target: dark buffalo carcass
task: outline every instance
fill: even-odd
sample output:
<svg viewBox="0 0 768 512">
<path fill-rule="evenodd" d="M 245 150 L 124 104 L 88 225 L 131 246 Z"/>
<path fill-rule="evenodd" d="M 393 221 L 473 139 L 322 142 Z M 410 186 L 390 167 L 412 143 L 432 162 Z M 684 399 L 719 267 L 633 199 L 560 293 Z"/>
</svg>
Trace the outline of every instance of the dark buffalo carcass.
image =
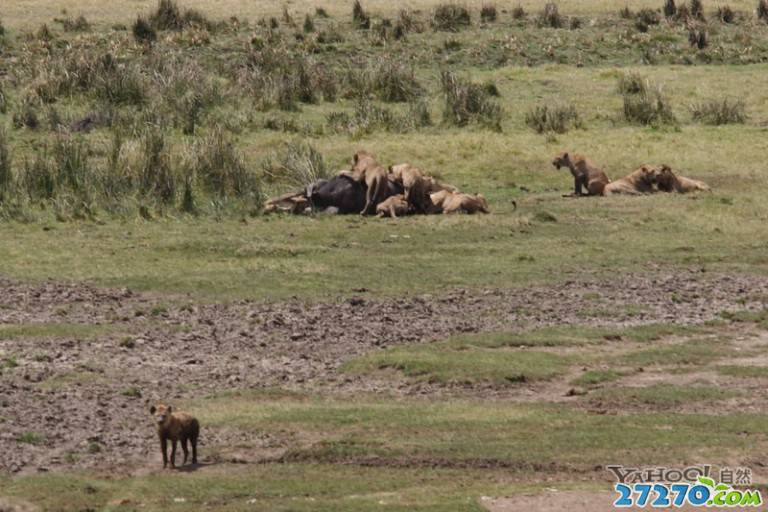
<svg viewBox="0 0 768 512">
<path fill-rule="evenodd" d="M 340 175 L 327 180 L 320 180 L 307 188 L 307 196 L 314 211 L 322 211 L 333 207 L 339 214 L 361 213 L 366 203 L 366 188 L 364 184 L 356 181 L 345 175 Z M 394 195 L 403 193 L 403 188 L 397 183 L 387 180 L 387 190 L 384 199 Z"/>
</svg>

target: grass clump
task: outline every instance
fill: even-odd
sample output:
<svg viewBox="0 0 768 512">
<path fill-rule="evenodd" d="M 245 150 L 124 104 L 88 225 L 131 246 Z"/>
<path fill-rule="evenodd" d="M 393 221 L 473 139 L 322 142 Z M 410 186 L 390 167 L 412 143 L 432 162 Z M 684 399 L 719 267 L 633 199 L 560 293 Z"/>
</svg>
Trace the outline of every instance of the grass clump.
<svg viewBox="0 0 768 512">
<path fill-rule="evenodd" d="M 674 0 L 666 0 L 663 9 L 664 16 L 667 18 L 672 18 L 676 17 L 677 13 L 677 7 Z"/>
<path fill-rule="evenodd" d="M 723 6 L 718 6 L 716 13 L 718 19 L 723 23 L 728 24 L 733 24 L 736 20 L 736 15 L 732 8 L 728 4 Z"/>
<path fill-rule="evenodd" d="M 371 25 L 371 21 L 370 17 L 366 12 L 361 4 L 360 0 L 355 0 L 353 6 L 353 10 L 352 17 L 354 26 L 359 29 L 370 29 Z"/>
<path fill-rule="evenodd" d="M 465 126 L 471 123 L 477 123 L 500 132 L 503 112 L 500 106 L 492 98 L 487 89 L 480 84 L 476 84 L 459 78 L 453 72 L 444 71 L 441 76 L 441 82 L 445 100 L 444 119 L 450 124 L 457 126 Z"/>
<path fill-rule="evenodd" d="M 580 115 L 573 105 L 541 105 L 535 107 L 526 114 L 525 119 L 526 125 L 538 133 L 546 133 L 551 132 L 560 134 L 565 133 L 573 128 L 581 128 L 583 125 Z"/>
<path fill-rule="evenodd" d="M 708 33 L 705 28 L 692 28 L 689 32 L 689 41 L 690 45 L 697 48 L 701 50 L 705 49 L 709 44 L 709 40 Z"/>
<path fill-rule="evenodd" d="M 60 20 L 56 20 L 62 24 L 62 27 L 65 32 L 85 32 L 91 30 L 91 25 L 83 15 L 80 15 L 76 18 L 68 17 Z"/>
<path fill-rule="evenodd" d="M 661 18 L 659 14 L 656 10 L 648 8 L 643 8 L 637 13 L 635 25 L 638 30 L 642 32 L 647 32 L 650 26 L 660 24 Z"/>
<path fill-rule="evenodd" d="M 45 443 L 45 437 L 35 432 L 25 432 L 17 437 L 17 442 L 21 444 L 28 444 L 37 446 Z"/>
<path fill-rule="evenodd" d="M 747 119 L 745 101 L 738 99 L 731 99 L 725 98 L 721 100 L 711 100 L 698 103 L 692 104 L 690 108 L 693 120 L 703 124 L 713 125 L 736 124 L 741 124 L 745 123 Z"/>
<path fill-rule="evenodd" d="M 5 200 L 11 196 L 13 183 L 12 157 L 10 145 L 8 141 L 8 135 L 4 128 L 0 127 L 0 203 L 1 205 Z"/>
<path fill-rule="evenodd" d="M 139 44 L 150 46 L 157 40 L 157 32 L 149 21 L 143 16 L 139 15 L 133 24 L 132 29 L 132 33 L 135 41 Z"/>
<path fill-rule="evenodd" d="M 484 4 L 481 8 L 480 14 L 480 18 L 483 23 L 491 23 L 496 21 L 498 17 L 497 7 L 493 4 Z"/>
<path fill-rule="evenodd" d="M 331 172 L 326 165 L 323 155 L 310 144 L 299 141 L 286 143 L 282 151 L 274 153 L 262 162 L 262 172 L 269 181 L 284 184 L 294 188 L 304 188 L 320 179 L 327 179 L 331 177 Z"/>
<path fill-rule="evenodd" d="M 663 93 L 660 87 L 648 88 L 636 94 L 623 94 L 623 115 L 626 121 L 633 124 L 650 125 L 676 124 L 677 121 L 668 98 Z"/>
<path fill-rule="evenodd" d="M 158 30 L 174 30 L 178 31 L 188 27 L 195 26 L 212 30 L 214 25 L 199 11 L 192 9 L 186 9 L 182 11 L 174 0 L 159 0 L 158 5 L 154 13 L 150 15 L 149 20 L 154 28 Z"/>
<path fill-rule="evenodd" d="M 618 80 L 617 89 L 618 93 L 623 95 L 646 94 L 649 87 L 648 81 L 642 77 L 643 76 L 636 72 L 628 72 L 621 75 Z"/>
<path fill-rule="evenodd" d="M 758 20 L 760 20 L 768 23 L 768 0 L 759 0 L 756 11 Z"/>
<path fill-rule="evenodd" d="M 434 11 L 432 21 L 433 27 L 437 30 L 443 31 L 456 32 L 471 25 L 471 16 L 467 8 L 457 4 L 447 3 L 437 5 Z"/>
<path fill-rule="evenodd" d="M 694 18 L 700 21 L 705 21 L 705 17 L 703 4 L 702 0 L 690 0 L 690 5 L 689 9 L 690 11 L 690 15 Z"/>
<path fill-rule="evenodd" d="M 396 133 L 405 133 L 420 128 L 432 125 L 431 115 L 426 102 L 422 98 L 409 103 L 407 112 L 399 114 L 388 108 L 381 107 L 364 98 L 356 103 L 353 115 L 343 112 L 332 112 L 326 117 L 327 126 L 335 133 L 348 133 L 354 138 L 380 130 Z"/>
<path fill-rule="evenodd" d="M 256 208 L 260 206 L 262 197 L 261 188 L 258 178 L 247 166 L 243 157 L 236 149 L 233 141 L 229 138 L 221 127 L 217 126 L 208 135 L 195 141 L 188 156 L 189 160 L 188 166 L 199 181 L 202 188 L 208 193 L 222 200 L 237 198 L 246 200 Z M 192 194 L 191 190 L 184 194 Z"/>
<path fill-rule="evenodd" d="M 558 5 L 554 2 L 549 2 L 545 4 L 543 11 L 539 14 L 538 23 L 541 27 L 559 28 L 564 28 L 566 20 L 559 12 Z"/>
<path fill-rule="evenodd" d="M 372 79 L 372 88 L 377 95 L 382 101 L 389 102 L 406 102 L 414 100 L 423 94 L 424 90 L 415 77 L 414 70 L 399 62 L 393 59 L 382 59 L 374 69 Z"/>
<path fill-rule="evenodd" d="M 142 137 L 142 153 L 139 170 L 139 189 L 144 196 L 158 200 L 162 204 L 171 204 L 175 200 L 176 188 L 176 181 L 171 164 L 170 148 L 161 129 L 149 128 Z"/>
<path fill-rule="evenodd" d="M 311 33 L 315 31 L 315 26 L 313 18 L 308 14 L 306 14 L 303 26 L 303 29 L 305 33 Z"/>
</svg>

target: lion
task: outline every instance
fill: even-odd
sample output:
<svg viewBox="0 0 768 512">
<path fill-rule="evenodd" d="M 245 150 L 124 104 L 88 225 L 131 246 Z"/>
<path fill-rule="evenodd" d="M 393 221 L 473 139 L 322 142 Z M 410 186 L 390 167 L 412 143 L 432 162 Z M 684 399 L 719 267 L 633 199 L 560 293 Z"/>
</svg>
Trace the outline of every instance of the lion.
<svg viewBox="0 0 768 512">
<path fill-rule="evenodd" d="M 656 183 L 659 190 L 665 192 L 672 192 L 685 193 L 699 191 L 711 191 L 711 188 L 703 182 L 675 175 L 669 166 L 663 164 L 657 171 Z"/>
<path fill-rule="evenodd" d="M 655 168 L 647 165 L 643 165 L 625 177 L 605 185 L 603 191 L 603 195 L 622 194 L 639 195 L 654 192 L 654 188 L 657 178 L 657 172 Z"/>
<path fill-rule="evenodd" d="M 426 176 L 424 179 L 425 189 L 427 194 L 431 194 L 436 193 L 441 191 L 458 192 L 458 188 L 449 184 L 441 183 L 434 178 L 430 176 Z"/>
<path fill-rule="evenodd" d="M 406 199 L 416 212 L 421 213 L 427 213 L 430 205 L 428 195 L 428 191 L 423 174 L 420 169 L 409 164 L 400 164 L 389 167 L 390 177 L 397 183 L 403 186 L 404 192 Z"/>
<path fill-rule="evenodd" d="M 358 182 L 364 182 L 367 188 L 366 195 L 366 203 L 360 215 L 369 214 L 375 206 L 386 198 L 387 190 L 388 171 L 377 162 L 373 154 L 363 150 L 361 150 L 354 154 L 352 167 L 350 171 L 342 171 L 339 175 L 344 175 Z"/>
<path fill-rule="evenodd" d="M 430 195 L 430 199 L 433 205 L 432 211 L 436 213 L 441 212 L 444 214 L 463 213 L 472 214 L 480 212 L 486 214 L 491 213 L 486 198 L 481 194 L 470 194 L 454 192 L 444 190 Z"/>
<path fill-rule="evenodd" d="M 411 207 L 404 194 L 396 194 L 398 195 L 391 196 L 377 205 L 376 212 L 378 217 L 383 217 L 388 216 L 395 219 L 398 215 L 402 216 L 411 213 Z"/>
<path fill-rule="evenodd" d="M 562 167 L 567 167 L 571 172 L 574 178 L 574 195 L 578 196 L 585 195 L 595 196 L 602 195 L 604 187 L 610 183 L 610 180 L 604 172 L 583 155 L 571 154 L 567 152 L 562 152 L 553 159 L 552 163 L 558 170 Z M 582 193 L 582 188 L 586 188 L 586 194 Z"/>
<path fill-rule="evenodd" d="M 296 214 L 302 214 L 307 212 L 310 207 L 310 203 L 305 193 L 290 192 L 276 198 L 270 199 L 264 204 L 263 213 L 266 214 L 281 212 Z"/>
</svg>

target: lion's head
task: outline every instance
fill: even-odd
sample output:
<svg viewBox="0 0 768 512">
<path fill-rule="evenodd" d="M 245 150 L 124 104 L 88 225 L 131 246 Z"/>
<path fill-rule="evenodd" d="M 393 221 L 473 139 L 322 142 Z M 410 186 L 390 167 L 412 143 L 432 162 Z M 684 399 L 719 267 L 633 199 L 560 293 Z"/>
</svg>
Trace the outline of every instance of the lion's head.
<svg viewBox="0 0 768 512">
<path fill-rule="evenodd" d="M 556 157 L 552 161 L 552 165 L 558 169 L 558 170 L 562 167 L 570 167 L 571 162 L 570 157 L 568 152 L 563 152 L 555 156 Z"/>
</svg>

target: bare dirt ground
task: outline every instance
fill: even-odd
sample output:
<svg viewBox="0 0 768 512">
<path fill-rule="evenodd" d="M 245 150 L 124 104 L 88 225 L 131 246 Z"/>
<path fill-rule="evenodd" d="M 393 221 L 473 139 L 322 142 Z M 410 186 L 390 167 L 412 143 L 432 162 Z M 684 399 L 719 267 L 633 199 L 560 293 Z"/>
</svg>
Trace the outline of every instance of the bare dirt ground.
<svg viewBox="0 0 768 512">
<path fill-rule="evenodd" d="M 453 290 L 441 295 L 379 300 L 358 296 L 333 302 L 307 303 L 299 300 L 277 303 L 242 301 L 224 304 L 194 304 L 180 298 L 56 282 L 28 284 L 0 278 L 0 324 L 56 323 L 102 325 L 109 330 L 86 341 L 65 337 L 0 340 L 0 359 L 12 356 L 18 365 L 0 375 L 0 453 L 0 471 L 15 473 L 84 468 L 116 471 L 128 461 L 156 457 L 157 446 L 146 410 L 148 400 L 176 400 L 203 396 L 220 391 L 273 387 L 324 392 L 382 391 L 408 394 L 440 392 L 437 388 L 395 379 L 390 382 L 340 374 L 339 365 L 361 354 L 396 344 L 430 342 L 456 333 L 511 330 L 561 324 L 614 325 L 666 322 L 693 324 L 708 320 L 725 310 L 761 309 L 768 292 L 768 278 L 709 274 L 694 270 L 645 277 L 632 275 L 606 280 L 590 276 L 558 286 L 475 292 Z M 237 444 L 247 433 L 208 429 L 205 444 Z M 521 386 L 503 396 L 507 399 L 545 399 L 554 391 Z M 18 437 L 33 431 L 44 437 L 41 445 L 18 443 Z M 280 445 L 265 437 L 262 445 L 279 454 Z M 89 455 L 74 459 L 66 455 L 72 451 Z M 563 389 L 557 388 L 553 395 L 562 396 Z"/>
</svg>

